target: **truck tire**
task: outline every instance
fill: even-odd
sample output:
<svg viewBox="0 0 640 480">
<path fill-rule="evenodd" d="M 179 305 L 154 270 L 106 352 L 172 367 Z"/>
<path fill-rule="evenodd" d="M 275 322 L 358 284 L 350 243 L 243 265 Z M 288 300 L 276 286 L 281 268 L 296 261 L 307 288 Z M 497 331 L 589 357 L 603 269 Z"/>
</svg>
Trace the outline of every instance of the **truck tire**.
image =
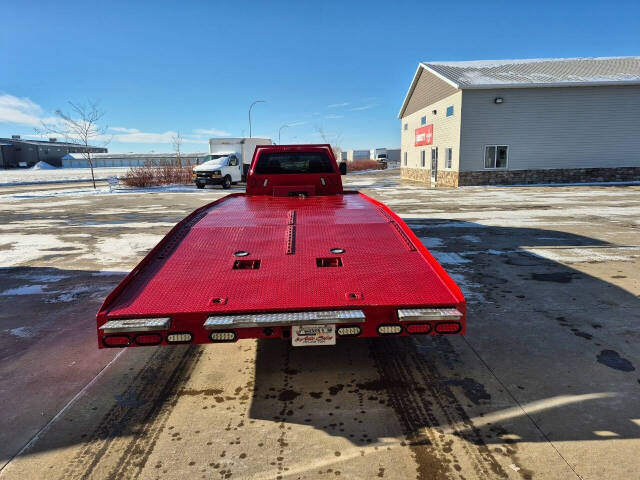
<svg viewBox="0 0 640 480">
<path fill-rule="evenodd" d="M 231 187 L 232 182 L 231 181 L 231 177 L 228 175 L 224 177 L 222 185 L 223 189 L 230 189 Z"/>
<path fill-rule="evenodd" d="M 197 183 L 196 182 L 196 187 L 199 189 L 203 189 L 205 188 L 205 184 Z"/>
</svg>

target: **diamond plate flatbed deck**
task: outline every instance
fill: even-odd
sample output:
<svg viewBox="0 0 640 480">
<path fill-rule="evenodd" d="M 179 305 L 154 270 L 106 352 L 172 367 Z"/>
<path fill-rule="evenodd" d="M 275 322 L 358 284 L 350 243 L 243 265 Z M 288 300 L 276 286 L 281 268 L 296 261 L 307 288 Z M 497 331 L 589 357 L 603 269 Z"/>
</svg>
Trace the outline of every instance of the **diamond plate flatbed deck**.
<svg viewBox="0 0 640 480">
<path fill-rule="evenodd" d="M 417 307 L 457 307 L 464 313 L 464 299 L 457 286 L 399 217 L 382 204 L 360 193 L 352 192 L 338 195 L 299 197 L 252 196 L 242 194 L 230 195 L 197 210 L 177 225 L 106 299 L 98 315 L 98 327 L 108 320 L 141 317 L 183 317 L 188 324 L 201 326 L 209 315 L 298 311 L 360 309 L 368 315 L 374 310 L 395 315 L 395 309 Z M 259 268 L 234 268 L 238 261 L 245 265 Z M 241 258 L 233 255 L 240 250 L 249 253 Z M 343 253 L 332 253 L 331 249 L 344 249 Z"/>
</svg>

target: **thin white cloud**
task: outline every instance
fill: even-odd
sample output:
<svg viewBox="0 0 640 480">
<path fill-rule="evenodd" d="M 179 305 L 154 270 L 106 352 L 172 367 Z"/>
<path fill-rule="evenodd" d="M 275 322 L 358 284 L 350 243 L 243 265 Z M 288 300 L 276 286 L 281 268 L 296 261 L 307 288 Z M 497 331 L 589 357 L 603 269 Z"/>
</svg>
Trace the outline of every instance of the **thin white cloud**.
<svg viewBox="0 0 640 480">
<path fill-rule="evenodd" d="M 308 121 L 295 121 L 297 122 L 288 123 L 287 126 L 291 127 L 305 125 L 309 123 Z"/>
<path fill-rule="evenodd" d="M 140 133 L 140 130 L 134 128 L 118 127 L 109 127 L 109 130 L 116 131 L 114 132 L 133 133 Z"/>
<path fill-rule="evenodd" d="M 212 128 L 208 129 L 196 129 L 195 128 L 194 133 L 202 135 L 223 136 L 222 137 L 231 135 L 230 134 L 230 133 L 224 130 L 219 129 L 215 128 Z"/>
<path fill-rule="evenodd" d="M 369 104 L 365 105 L 351 108 L 350 110 L 353 111 L 361 111 L 366 110 L 377 107 L 379 105 L 377 104 Z"/>
<path fill-rule="evenodd" d="M 343 115 L 331 114 L 323 116 L 326 119 L 335 119 L 342 118 L 345 116 Z"/>
<path fill-rule="evenodd" d="M 336 103 L 327 105 L 327 108 L 338 108 L 345 107 L 351 104 L 349 103 L 351 102 L 343 102 L 341 103 Z"/>
<path fill-rule="evenodd" d="M 146 143 L 153 144 L 158 143 L 171 144 L 173 139 L 178 133 L 174 131 L 158 132 L 142 132 L 136 129 L 126 129 L 129 130 L 136 130 L 129 133 L 118 133 L 109 136 L 112 142 L 125 143 Z M 183 135 L 182 139 L 183 143 L 207 144 L 206 140 L 193 136 Z"/>
<path fill-rule="evenodd" d="M 46 115 L 42 108 L 36 103 L 25 97 L 20 98 L 9 94 L 0 94 L 0 123 L 4 123 L 32 127 L 41 127 L 43 122 L 48 123 L 56 123 L 58 119 L 52 116 Z"/>
</svg>

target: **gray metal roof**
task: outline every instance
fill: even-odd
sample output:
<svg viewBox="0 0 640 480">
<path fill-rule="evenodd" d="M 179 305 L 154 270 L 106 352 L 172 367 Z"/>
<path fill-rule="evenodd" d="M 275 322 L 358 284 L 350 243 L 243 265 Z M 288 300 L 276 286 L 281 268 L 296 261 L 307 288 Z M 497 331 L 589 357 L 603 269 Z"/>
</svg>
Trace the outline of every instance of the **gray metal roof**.
<svg viewBox="0 0 640 480">
<path fill-rule="evenodd" d="M 61 141 L 57 141 L 53 142 L 48 140 L 40 140 L 21 138 L 17 139 L 11 138 L 0 138 L 1 142 L 5 143 L 5 142 L 12 145 L 21 143 L 22 144 L 27 144 L 41 146 L 68 147 L 81 148 L 85 147 L 83 145 L 75 143 Z M 97 147 L 89 145 L 89 148 L 104 148 L 102 147 Z"/>
<path fill-rule="evenodd" d="M 465 89 L 474 88 L 518 88 L 561 86 L 583 86 L 640 84 L 640 57 L 604 57 L 598 58 L 530 59 L 466 61 L 452 62 L 422 62 L 421 65 L 457 88 Z"/>
</svg>

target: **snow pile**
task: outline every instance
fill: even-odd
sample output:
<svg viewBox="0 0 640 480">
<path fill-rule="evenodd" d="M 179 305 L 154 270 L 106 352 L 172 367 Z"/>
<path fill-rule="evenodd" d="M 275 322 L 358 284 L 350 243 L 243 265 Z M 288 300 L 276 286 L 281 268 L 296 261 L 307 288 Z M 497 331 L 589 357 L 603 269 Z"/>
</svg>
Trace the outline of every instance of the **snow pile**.
<svg viewBox="0 0 640 480">
<path fill-rule="evenodd" d="M 37 170 L 54 170 L 58 168 L 48 163 L 43 161 L 39 161 L 30 169 Z"/>
</svg>

